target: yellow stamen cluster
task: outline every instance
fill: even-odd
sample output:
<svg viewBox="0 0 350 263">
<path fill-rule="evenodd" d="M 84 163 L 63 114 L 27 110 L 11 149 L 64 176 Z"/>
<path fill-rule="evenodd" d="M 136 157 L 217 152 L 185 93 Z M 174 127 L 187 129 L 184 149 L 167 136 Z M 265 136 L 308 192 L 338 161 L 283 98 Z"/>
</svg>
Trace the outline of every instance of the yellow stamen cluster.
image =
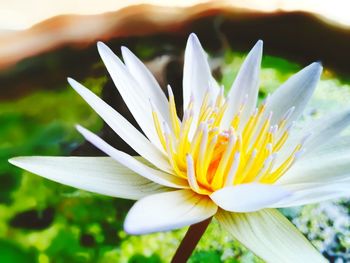
<svg viewBox="0 0 350 263">
<path fill-rule="evenodd" d="M 293 164 L 301 150 L 302 145 L 298 144 L 290 154 L 280 163 L 276 163 L 277 152 L 282 148 L 289 136 L 289 128 L 287 122 L 295 108 L 291 108 L 284 116 L 277 126 L 271 124 L 272 113 L 266 113 L 266 104 L 264 103 L 252 113 L 244 123 L 241 116 L 245 106 L 246 98 L 243 102 L 238 112 L 232 119 L 230 127 L 224 131 L 220 127 L 221 123 L 228 106 L 228 101 L 224 96 L 223 88 L 218 94 L 215 101 L 210 98 L 210 94 L 206 93 L 196 122 L 194 118 L 193 103 L 193 98 L 185 111 L 181 122 L 177 116 L 174 95 L 168 86 L 169 100 L 169 110 L 171 121 L 171 127 L 166 123 L 160 124 L 158 113 L 153 109 L 153 119 L 161 143 L 177 176 L 187 179 L 191 188 L 198 193 L 208 195 L 217 190 L 227 186 L 253 182 L 271 184 L 277 181 Z"/>
</svg>

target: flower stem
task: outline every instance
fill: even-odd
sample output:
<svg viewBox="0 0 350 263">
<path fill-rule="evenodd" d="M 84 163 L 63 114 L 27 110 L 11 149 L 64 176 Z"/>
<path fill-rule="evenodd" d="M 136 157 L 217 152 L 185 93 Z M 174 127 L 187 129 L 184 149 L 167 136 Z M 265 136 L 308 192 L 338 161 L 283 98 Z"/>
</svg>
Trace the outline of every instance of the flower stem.
<svg viewBox="0 0 350 263">
<path fill-rule="evenodd" d="M 196 224 L 190 226 L 186 234 L 172 259 L 171 263 L 184 263 L 188 260 L 192 253 L 208 226 L 211 221 L 212 217 L 209 218 Z"/>
</svg>

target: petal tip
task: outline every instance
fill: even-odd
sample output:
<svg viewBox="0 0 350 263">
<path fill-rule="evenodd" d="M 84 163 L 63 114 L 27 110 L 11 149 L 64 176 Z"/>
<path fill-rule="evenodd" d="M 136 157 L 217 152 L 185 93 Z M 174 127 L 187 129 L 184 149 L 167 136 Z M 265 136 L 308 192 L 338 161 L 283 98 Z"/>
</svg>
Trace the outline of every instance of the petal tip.
<svg viewBox="0 0 350 263">
<path fill-rule="evenodd" d="M 11 164 L 15 166 L 18 166 L 18 159 L 19 161 L 20 157 L 14 157 L 9 159 L 8 158 L 8 162 Z"/>
<path fill-rule="evenodd" d="M 143 222 L 135 221 L 134 215 L 129 212 L 133 212 L 131 211 L 129 211 L 124 221 L 123 228 L 126 233 L 130 235 L 139 235 L 148 234 L 156 232 L 160 232 L 161 230 L 152 229 L 152 226 L 151 228 L 149 227 L 141 226 Z"/>
<path fill-rule="evenodd" d="M 258 58 L 261 62 L 261 59 L 263 51 L 263 42 L 260 38 L 256 43 L 252 49 L 250 53 L 255 55 L 257 59 Z"/>
<path fill-rule="evenodd" d="M 323 65 L 321 61 L 316 61 L 318 62 L 314 62 L 316 63 L 318 67 L 319 72 L 320 76 L 323 70 Z"/>
<path fill-rule="evenodd" d="M 78 82 L 73 79 L 74 78 L 67 77 L 67 81 L 74 89 L 74 85 Z"/>
<path fill-rule="evenodd" d="M 256 44 L 256 46 L 260 48 L 261 50 L 263 47 L 263 40 L 259 39 Z"/>
<path fill-rule="evenodd" d="M 140 234 L 139 231 L 135 231 L 135 227 L 134 229 L 133 224 L 130 223 L 128 219 L 127 221 L 127 217 L 124 222 L 123 228 L 126 233 L 130 235 L 136 235 Z"/>
<path fill-rule="evenodd" d="M 109 47 L 107 45 L 100 41 L 97 42 L 97 47 L 98 51 L 101 56 L 106 55 L 106 51 L 107 52 L 109 51 Z"/>
<path fill-rule="evenodd" d="M 310 65 L 305 68 L 308 68 L 313 71 L 315 71 L 315 74 L 321 74 L 322 70 L 323 70 L 323 66 L 321 61 L 317 61 L 310 64 Z"/>
<path fill-rule="evenodd" d="M 191 33 L 188 38 L 188 44 L 189 44 L 194 47 L 201 47 L 200 41 L 199 40 L 196 34 L 195 33 Z"/>
<path fill-rule="evenodd" d="M 82 93 L 84 89 L 87 89 L 84 86 L 74 79 L 69 77 L 68 76 L 67 80 L 70 86 L 79 94 L 81 94 Z"/>
<path fill-rule="evenodd" d="M 322 74 L 323 68 L 322 63 L 319 61 L 315 62 L 314 62 L 310 65 L 311 69 L 310 67 L 311 73 L 312 71 L 314 75 L 316 80 L 319 80 Z"/>
<path fill-rule="evenodd" d="M 85 128 L 78 124 L 75 125 L 76 130 L 80 133 L 85 137 L 85 134 L 87 130 Z"/>
<path fill-rule="evenodd" d="M 21 156 L 19 157 L 15 157 L 8 159 L 8 162 L 13 165 L 20 168 L 25 169 L 24 166 L 25 166 L 27 162 L 28 164 L 28 159 L 26 158 L 32 158 L 30 157 L 24 157 L 26 156 L 22 157 Z"/>
<path fill-rule="evenodd" d="M 122 54 L 127 53 L 125 54 L 129 54 L 132 52 L 125 46 L 121 46 L 121 50 Z"/>
<path fill-rule="evenodd" d="M 190 32 L 189 39 L 190 40 L 198 40 L 198 39 L 197 35 L 193 32 L 191 34 Z"/>
<path fill-rule="evenodd" d="M 310 64 L 313 65 L 315 67 L 323 67 L 322 62 L 320 61 L 316 61 Z"/>
<path fill-rule="evenodd" d="M 106 46 L 102 41 L 98 41 L 97 43 L 97 47 L 100 48 L 101 48 L 105 46 Z"/>
<path fill-rule="evenodd" d="M 125 64 L 128 65 L 128 62 L 132 64 L 130 66 L 134 64 L 135 60 L 138 60 L 137 56 L 128 48 L 125 46 L 121 46 L 121 53 Z"/>
</svg>

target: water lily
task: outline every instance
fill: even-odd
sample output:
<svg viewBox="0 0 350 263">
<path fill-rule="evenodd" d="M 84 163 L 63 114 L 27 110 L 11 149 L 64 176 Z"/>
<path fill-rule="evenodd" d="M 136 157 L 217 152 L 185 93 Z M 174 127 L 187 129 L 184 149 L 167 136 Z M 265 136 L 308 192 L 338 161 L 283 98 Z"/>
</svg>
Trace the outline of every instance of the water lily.
<svg viewBox="0 0 350 263">
<path fill-rule="evenodd" d="M 324 258 L 295 227 L 276 208 L 304 205 L 350 195 L 350 165 L 347 147 L 350 141 L 348 136 L 341 135 L 341 131 L 350 124 L 350 110 L 331 115 L 325 119 L 316 120 L 301 128 L 295 125 L 313 93 L 322 71 L 320 63 L 312 63 L 290 78 L 270 96 L 258 104 L 259 75 L 263 42 L 258 41 L 246 58 L 227 96 L 211 75 L 206 54 L 195 34 L 191 34 L 188 40 L 185 55 L 183 85 L 183 116 L 180 120 L 177 113 L 172 88 L 168 85 L 168 99 L 150 72 L 130 50 L 122 46 L 123 63 L 104 43 L 98 43 L 98 50 L 120 94 L 143 132 L 139 132 L 127 120 L 88 89 L 71 78 L 67 80 L 70 84 L 119 136 L 141 156 L 134 157 L 116 149 L 94 134 L 79 125 L 77 130 L 89 141 L 110 157 L 19 157 L 9 160 L 12 164 L 57 182 L 100 194 L 116 197 L 137 200 L 125 218 L 124 229 L 128 234 L 141 234 L 171 230 L 199 223 L 213 217 L 239 241 L 261 258 L 269 262 L 325 262 Z"/>
</svg>

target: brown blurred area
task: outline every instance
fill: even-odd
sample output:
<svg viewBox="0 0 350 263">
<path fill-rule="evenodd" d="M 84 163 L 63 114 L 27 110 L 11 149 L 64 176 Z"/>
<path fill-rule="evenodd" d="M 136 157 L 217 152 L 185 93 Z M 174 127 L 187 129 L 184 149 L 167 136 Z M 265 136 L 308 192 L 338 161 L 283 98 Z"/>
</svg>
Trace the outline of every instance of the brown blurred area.
<svg viewBox="0 0 350 263">
<path fill-rule="evenodd" d="M 26 30 L 9 33 L 0 37 L 0 84 L 1 92 L 0 99 L 9 99 L 19 97 L 35 89 L 47 88 L 52 89 L 62 86 L 67 76 L 71 76 L 78 79 L 101 74 L 102 67 L 92 70 L 90 66 L 99 62 L 95 44 L 99 40 L 105 41 L 118 53 L 121 45 L 126 45 L 133 51 L 137 50 L 140 41 L 147 45 L 161 45 L 161 49 L 164 54 L 178 56 L 183 50 L 187 36 L 191 32 L 196 32 L 209 52 L 219 52 L 228 46 L 236 50 L 248 50 L 258 38 L 265 41 L 265 53 L 284 57 L 303 64 L 318 60 L 322 61 L 327 67 L 345 76 L 350 73 L 350 53 L 347 49 L 350 45 L 350 33 L 348 29 L 328 24 L 310 14 L 301 12 L 261 12 L 235 8 L 213 3 L 209 3 L 188 7 L 159 7 L 148 5 L 131 6 L 118 11 L 97 15 L 67 15 L 55 17 L 40 23 Z M 153 58 L 147 57 L 148 61 Z"/>
</svg>

